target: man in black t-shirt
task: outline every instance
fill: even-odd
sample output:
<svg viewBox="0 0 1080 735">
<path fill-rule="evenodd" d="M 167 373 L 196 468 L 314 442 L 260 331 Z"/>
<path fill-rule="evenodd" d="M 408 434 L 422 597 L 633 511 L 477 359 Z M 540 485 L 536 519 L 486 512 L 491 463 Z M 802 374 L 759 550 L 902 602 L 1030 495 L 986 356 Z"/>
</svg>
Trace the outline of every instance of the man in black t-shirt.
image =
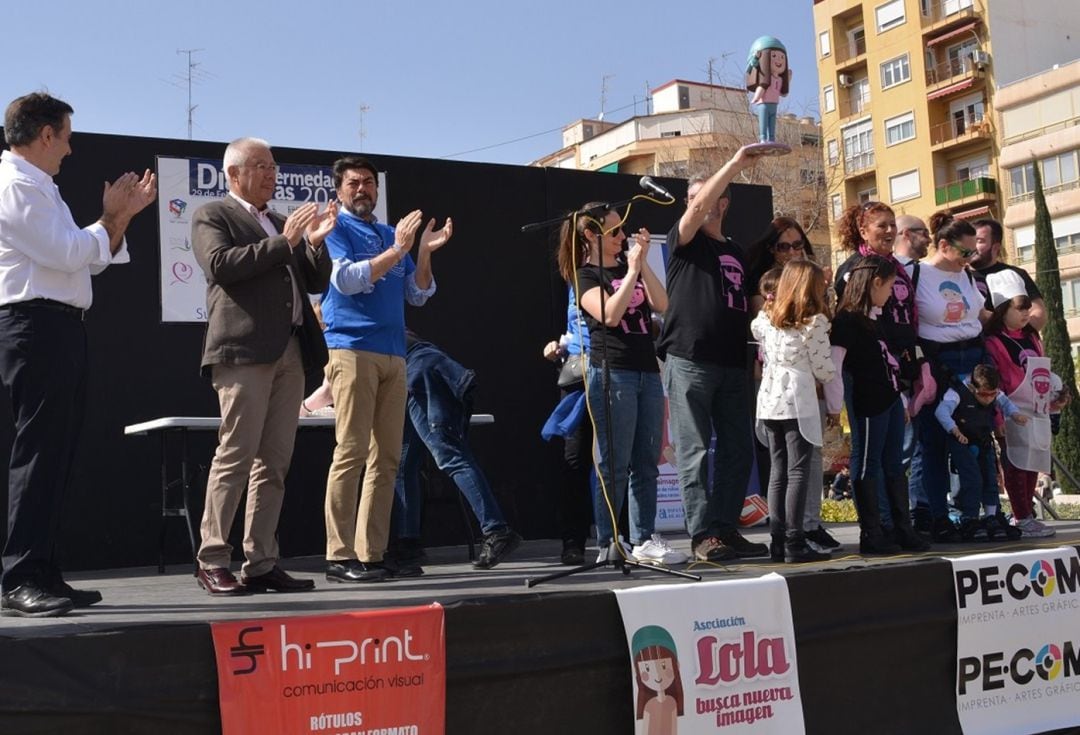
<svg viewBox="0 0 1080 735">
<path fill-rule="evenodd" d="M 668 235 L 667 289 L 670 302 L 657 351 L 664 360 L 664 383 L 669 402 L 672 436 L 687 527 L 696 561 L 717 561 L 768 555 L 768 547 L 745 540 L 737 530 L 752 464 L 753 441 L 750 414 L 748 355 L 748 296 L 743 288 L 746 270 L 743 250 L 722 234 L 722 223 L 731 201 L 727 187 L 737 174 L 757 161 L 743 149 L 712 176 L 690 178 L 686 211 Z M 716 440 L 712 489 L 707 487 L 709 443 L 715 430 Z"/>
<path fill-rule="evenodd" d="M 990 218 L 982 218 L 971 222 L 976 230 L 976 245 L 977 253 L 970 263 L 976 274 L 976 284 L 986 300 L 986 308 L 991 310 L 994 308 L 986 282 L 986 276 L 1005 270 L 1014 271 L 1023 279 L 1027 293 L 1032 302 L 1029 324 L 1039 332 L 1045 326 L 1047 319 L 1046 307 L 1040 290 L 1026 270 L 1001 262 L 1003 229 L 1000 223 Z"/>
</svg>

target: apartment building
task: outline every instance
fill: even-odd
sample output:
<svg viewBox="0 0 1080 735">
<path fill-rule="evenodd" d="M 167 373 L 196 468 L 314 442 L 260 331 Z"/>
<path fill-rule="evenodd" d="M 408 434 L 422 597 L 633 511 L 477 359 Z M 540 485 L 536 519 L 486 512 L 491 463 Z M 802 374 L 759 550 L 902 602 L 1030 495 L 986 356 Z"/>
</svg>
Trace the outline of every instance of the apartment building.
<svg viewBox="0 0 1080 735">
<path fill-rule="evenodd" d="M 999 162 L 1004 184 L 1004 225 L 1006 232 L 1006 245 L 1013 262 L 1035 274 L 1039 266 L 1034 257 L 1034 165 L 1039 166 L 1057 250 L 1062 288 L 1062 299 L 1075 356 L 1080 357 L 1080 58 L 999 88 L 995 97 L 1001 141 Z"/>
<path fill-rule="evenodd" d="M 924 216 L 947 207 L 962 217 L 1003 216 L 1003 206 L 998 168 L 1001 138 L 994 122 L 995 90 L 1062 61 L 1076 58 L 1080 49 L 1080 16 L 1074 3 L 1047 0 L 813 0 L 826 179 L 834 183 L 829 192 L 829 218 L 833 223 L 850 204 L 870 200 L 886 201 L 898 212 Z"/>
<path fill-rule="evenodd" d="M 742 145 L 758 140 L 758 119 L 748 111 L 749 96 L 745 89 L 676 79 L 650 90 L 652 111 L 619 123 L 603 120 L 581 119 L 563 128 L 563 148 L 537 160 L 530 165 L 685 178 L 698 170 L 712 171 L 719 167 Z M 750 174 L 749 183 L 765 183 L 772 186 L 775 213 L 793 217 L 803 225 L 816 252 L 827 252 L 830 246 L 826 206 L 828 183 L 823 167 L 820 126 L 815 119 L 787 113 L 777 119 L 777 138 L 793 148 L 792 154 L 761 161 Z"/>
</svg>

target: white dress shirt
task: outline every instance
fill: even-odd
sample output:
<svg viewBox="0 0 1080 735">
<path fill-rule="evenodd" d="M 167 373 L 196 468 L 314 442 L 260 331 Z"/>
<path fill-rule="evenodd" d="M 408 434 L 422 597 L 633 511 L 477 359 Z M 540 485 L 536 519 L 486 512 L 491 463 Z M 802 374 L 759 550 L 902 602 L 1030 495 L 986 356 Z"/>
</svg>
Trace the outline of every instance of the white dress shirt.
<svg viewBox="0 0 1080 735">
<path fill-rule="evenodd" d="M 40 298 L 60 302 L 82 309 L 90 308 L 92 301 L 91 276 L 101 272 L 112 263 L 128 263 L 130 259 L 125 240 L 115 255 L 110 252 L 108 233 L 99 222 L 83 228 L 77 226 L 52 177 L 11 150 L 0 153 L 0 306 Z"/>
</svg>

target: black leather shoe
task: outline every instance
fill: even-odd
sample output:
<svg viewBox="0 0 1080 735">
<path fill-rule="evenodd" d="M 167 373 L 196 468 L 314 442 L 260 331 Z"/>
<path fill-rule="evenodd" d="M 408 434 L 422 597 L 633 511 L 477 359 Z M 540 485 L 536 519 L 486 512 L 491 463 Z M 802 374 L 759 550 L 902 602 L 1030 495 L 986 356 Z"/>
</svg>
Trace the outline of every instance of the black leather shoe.
<svg viewBox="0 0 1080 735">
<path fill-rule="evenodd" d="M 248 589 L 236 579 L 234 575 L 226 568 L 203 569 L 199 568 L 196 574 L 198 584 L 212 596 L 236 596 L 249 594 Z"/>
<path fill-rule="evenodd" d="M 252 577 L 248 577 L 242 574 L 240 580 L 243 585 L 253 592 L 300 592 L 314 589 L 315 584 L 313 580 L 293 578 L 276 564 L 269 572 Z"/>
<path fill-rule="evenodd" d="M 378 582 L 388 580 L 392 575 L 391 571 L 380 563 L 361 562 L 357 560 L 327 560 L 326 579 L 331 582 L 344 583 Z"/>
<path fill-rule="evenodd" d="M 55 596 L 33 584 L 27 583 L 5 593 L 0 598 L 0 614 L 7 616 L 29 617 L 33 618 L 54 617 L 65 615 L 73 609 L 74 605 L 70 598 Z"/>
<path fill-rule="evenodd" d="M 46 591 L 51 595 L 56 597 L 67 598 L 71 600 L 75 608 L 86 608 L 99 602 L 103 599 L 100 592 L 95 590 L 78 590 L 73 588 L 68 584 L 62 580 L 58 582 L 53 582 L 46 587 Z"/>
</svg>

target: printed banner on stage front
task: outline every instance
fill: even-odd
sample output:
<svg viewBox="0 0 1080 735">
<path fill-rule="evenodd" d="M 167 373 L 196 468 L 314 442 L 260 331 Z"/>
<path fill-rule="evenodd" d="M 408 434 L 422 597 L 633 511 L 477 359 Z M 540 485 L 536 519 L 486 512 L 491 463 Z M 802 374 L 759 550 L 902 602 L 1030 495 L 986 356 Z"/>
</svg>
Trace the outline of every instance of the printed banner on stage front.
<svg viewBox="0 0 1080 735">
<path fill-rule="evenodd" d="M 1073 547 L 1003 554 L 985 554 L 952 559 L 958 613 L 957 664 L 957 709 L 964 732 L 983 735 L 1025 735 L 1080 724 L 1080 577 L 1080 558 Z"/>
<path fill-rule="evenodd" d="M 795 642 L 789 594 L 785 580 L 775 573 L 760 578 L 688 585 L 652 586 L 616 592 L 631 655 L 636 731 L 639 735 L 766 735 L 799 735 L 805 732 L 798 677 Z"/>
<path fill-rule="evenodd" d="M 191 219 L 195 211 L 204 204 L 228 195 L 227 178 L 222 159 L 178 158 L 159 156 L 157 162 L 160 257 L 161 316 L 162 322 L 205 322 L 207 318 L 206 307 L 206 279 L 194 256 L 191 239 Z M 267 206 L 285 217 L 302 204 L 312 201 L 317 202 L 322 210 L 327 203 L 337 199 L 330 166 L 280 163 L 276 175 L 275 194 Z M 376 216 L 382 221 L 386 221 L 387 193 L 385 173 L 379 173 L 380 196 L 375 209 Z"/>
<path fill-rule="evenodd" d="M 218 678 L 223 735 L 278 733 L 282 735 L 366 735 L 388 733 L 399 735 L 443 735 L 445 728 L 445 636 L 443 607 L 435 603 L 429 606 L 328 615 L 212 623 Z"/>
</svg>

